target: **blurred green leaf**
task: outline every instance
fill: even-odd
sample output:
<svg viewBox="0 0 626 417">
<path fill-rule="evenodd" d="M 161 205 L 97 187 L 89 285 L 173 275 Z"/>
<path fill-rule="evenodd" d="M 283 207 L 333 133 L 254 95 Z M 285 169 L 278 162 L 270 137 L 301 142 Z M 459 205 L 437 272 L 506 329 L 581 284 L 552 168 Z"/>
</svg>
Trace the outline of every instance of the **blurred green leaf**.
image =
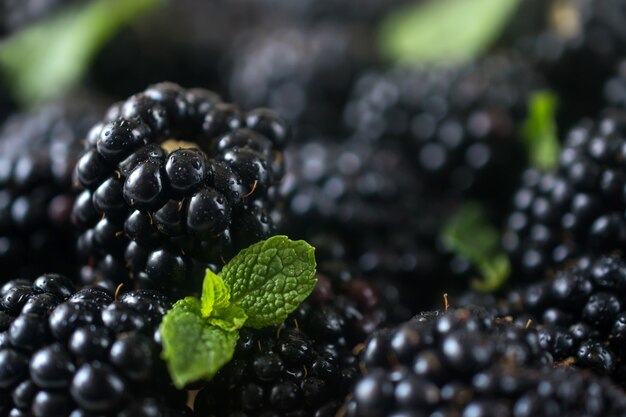
<svg viewBox="0 0 626 417">
<path fill-rule="evenodd" d="M 528 115 L 522 127 L 522 131 L 529 157 L 530 164 L 535 167 L 546 171 L 555 169 L 557 164 L 560 147 L 557 134 L 556 112 L 557 108 L 557 98 L 555 94 L 549 91 L 537 91 L 530 95 L 528 103 Z"/>
<path fill-rule="evenodd" d="M 472 264 L 480 274 L 480 278 L 473 281 L 472 285 L 474 289 L 485 292 L 492 292 L 500 288 L 507 280 L 511 271 L 510 263 L 506 255 L 500 251 L 498 231 L 489 222 L 482 207 L 478 204 L 468 203 L 461 208 L 444 226 L 441 233 L 441 240 L 448 250 L 464 258 Z"/>
<path fill-rule="evenodd" d="M 380 29 L 380 40 L 382 53 L 393 60 L 402 60 L 429 63 L 445 62 L 462 63 L 472 59 L 483 52 L 497 37 L 522 0 L 430 0 L 411 7 L 392 12 L 383 22 Z"/>
<path fill-rule="evenodd" d="M 106 42 L 124 25 L 140 14 L 161 3 L 164 0 L 97 0 L 78 7 L 69 8 L 45 20 L 26 28 L 0 44 L 0 69 L 4 74 L 15 98 L 23 104 L 28 105 L 54 98 L 61 95 L 80 81 L 92 59 Z"/>
</svg>

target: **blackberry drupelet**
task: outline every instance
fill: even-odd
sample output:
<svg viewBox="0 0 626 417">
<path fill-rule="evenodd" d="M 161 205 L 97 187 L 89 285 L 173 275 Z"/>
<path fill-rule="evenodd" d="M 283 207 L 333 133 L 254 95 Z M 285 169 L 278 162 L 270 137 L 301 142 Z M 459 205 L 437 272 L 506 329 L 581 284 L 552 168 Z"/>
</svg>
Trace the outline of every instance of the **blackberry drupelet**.
<svg viewBox="0 0 626 417">
<path fill-rule="evenodd" d="M 464 195 L 485 200 L 495 207 L 501 207 L 506 198 L 502 193 L 511 188 L 526 159 L 518 128 L 521 120 L 526 116 L 528 94 L 544 85 L 540 79 L 520 57 L 511 53 L 488 56 L 468 66 L 396 67 L 384 73 L 365 73 L 357 82 L 344 115 L 345 123 L 361 137 L 370 140 L 385 140 L 394 139 L 401 144 L 423 174 L 438 188 L 451 189 Z"/>
<path fill-rule="evenodd" d="M 249 330 L 243 331 L 233 360 L 220 371 L 212 382 L 197 395 L 194 409 L 197 416 L 262 416 L 273 415 L 296 416 L 334 416 L 358 373 L 356 355 L 352 350 L 379 326 L 403 320 L 409 314 L 399 311 L 398 303 L 388 298 L 390 290 L 384 290 L 384 285 L 378 286 L 355 276 L 345 264 L 323 261 L 319 264 L 318 282 L 312 295 L 281 326 L 260 330 Z"/>
<path fill-rule="evenodd" d="M 582 257 L 576 265 L 560 271 L 552 278 L 512 291 L 506 300 L 502 300 L 495 306 L 500 313 L 510 315 L 520 322 L 534 321 L 533 327 L 537 327 L 541 346 L 553 355 L 553 359 L 582 368 L 587 368 L 604 375 L 609 375 L 619 384 L 626 385 L 626 350 L 623 345 L 626 338 L 626 261 L 617 255 Z"/>
<path fill-rule="evenodd" d="M 356 28 L 327 23 L 276 26 L 270 22 L 244 33 L 235 44 L 229 66 L 228 81 L 233 99 L 247 107 L 265 106 L 274 109 L 303 131 L 309 130 L 326 134 L 339 131 L 341 124 L 340 114 L 358 70 L 372 60 L 368 52 L 367 36 Z M 297 138 L 307 135 L 298 133 Z"/>
<path fill-rule="evenodd" d="M 69 218 L 76 194 L 72 187 L 72 172 L 81 152 L 83 138 L 100 116 L 101 107 L 97 98 L 92 96 L 71 96 L 65 99 L 40 108 L 32 113 L 16 114 L 10 117 L 0 129 L 0 267 L 6 275 L 17 274 L 34 277 L 50 269 L 71 274 L 76 266 L 71 260 L 74 255 L 74 232 Z"/>
<path fill-rule="evenodd" d="M 564 415 L 609 416 L 622 416 L 626 411 L 626 403 L 621 392 L 607 380 L 565 368 L 552 370 L 547 364 L 550 359 L 541 349 L 538 336 L 533 330 L 518 326 L 480 310 L 469 308 L 422 314 L 397 328 L 376 333 L 366 344 L 361 357 L 364 375 L 360 377 L 347 404 L 344 415 L 355 417 L 402 416 L 534 416 L 538 417 Z"/>
<path fill-rule="evenodd" d="M 161 83 L 111 107 L 105 120 L 95 125 L 88 136 L 85 152 L 77 164 L 76 177 L 84 190 L 76 200 L 73 216 L 81 234 L 78 241 L 78 250 L 94 268 L 91 273 L 87 267 L 86 279 L 113 288 L 126 277 L 132 278 L 133 285 L 143 288 L 160 288 L 172 293 L 187 288 L 198 289 L 207 265 L 224 263 L 239 250 L 270 235 L 274 228 L 267 211 L 272 209 L 276 184 L 282 177 L 282 149 L 289 134 L 289 128 L 274 112 L 261 109 L 244 112 L 234 105 L 225 103 L 214 93 L 199 89 L 186 90 L 173 83 Z"/>
<path fill-rule="evenodd" d="M 10 416 L 32 416 L 36 417 L 104 415 L 111 416 L 186 416 L 186 393 L 174 390 L 164 363 L 159 359 L 160 347 L 156 333 L 162 317 L 171 305 L 165 296 L 152 290 L 131 291 L 115 299 L 103 288 L 87 287 L 77 292 L 69 279 L 61 275 L 47 274 L 36 279 L 33 283 L 23 280 L 9 281 L 0 290 L 0 399 L 0 410 Z"/>
<path fill-rule="evenodd" d="M 558 171 L 544 173 L 531 169 L 524 174 L 521 186 L 513 198 L 513 208 L 507 220 L 502 244 L 515 264 L 514 270 L 527 279 L 537 279 L 542 277 L 545 270 L 559 266 L 570 259 L 574 259 L 584 254 L 598 254 L 624 250 L 626 243 L 626 220 L 623 215 L 626 205 L 622 197 L 626 178 L 623 162 L 626 139 L 626 114 L 619 111 L 607 110 L 603 115 L 594 121 L 587 119 L 571 130 L 560 153 Z"/>
</svg>

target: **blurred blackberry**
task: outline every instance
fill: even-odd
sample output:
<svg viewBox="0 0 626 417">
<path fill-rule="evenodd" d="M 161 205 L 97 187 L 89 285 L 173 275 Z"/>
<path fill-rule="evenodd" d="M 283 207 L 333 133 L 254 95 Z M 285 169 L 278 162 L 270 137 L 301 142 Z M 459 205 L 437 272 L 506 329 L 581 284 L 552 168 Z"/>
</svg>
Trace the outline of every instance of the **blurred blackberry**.
<svg viewBox="0 0 626 417">
<path fill-rule="evenodd" d="M 550 357 L 542 352 L 537 334 L 533 330 L 511 324 L 477 309 L 457 309 L 444 312 L 424 313 L 395 329 L 377 332 L 366 344 L 361 357 L 363 374 L 356 384 L 344 414 L 351 417 L 404 416 L 554 416 L 559 415 L 622 416 L 626 411 L 626 404 L 622 391 L 617 389 L 608 381 L 569 369 L 551 369 L 546 365 Z"/>
<path fill-rule="evenodd" d="M 385 140 L 394 139 L 404 146 L 406 154 L 411 155 L 413 162 L 437 188 L 452 189 L 466 196 L 483 199 L 495 207 L 501 207 L 506 201 L 506 190 L 511 189 L 518 174 L 525 164 L 525 152 L 518 134 L 520 122 L 525 117 L 528 94 L 544 85 L 539 78 L 519 56 L 513 54 L 489 56 L 466 67 L 439 66 L 431 67 L 397 67 L 384 73 L 367 73 L 358 80 L 344 114 L 345 123 L 363 138 L 371 140 Z"/>
<path fill-rule="evenodd" d="M 349 93 L 350 86 L 361 68 L 372 60 L 367 52 L 369 47 L 366 34 L 352 27 L 325 23 L 313 25 L 276 25 L 270 23 L 248 31 L 239 38 L 232 50 L 229 77 L 230 92 L 234 100 L 247 107 L 269 107 L 276 110 L 301 130 L 310 129 L 315 132 L 336 132 L 341 126 L 340 113 Z"/>
<path fill-rule="evenodd" d="M 514 197 L 513 209 L 508 218 L 503 237 L 503 245 L 516 265 L 514 270 L 529 279 L 540 279 L 545 270 L 562 264 L 583 254 L 597 254 L 624 249 L 626 242 L 626 221 L 624 214 L 626 207 L 623 197 L 626 174 L 623 166 L 624 152 L 626 148 L 626 114 L 618 111 L 607 111 L 595 121 L 587 119 L 571 130 L 560 153 L 558 171 L 543 173 L 531 169 L 524 174 L 522 182 Z"/>
<path fill-rule="evenodd" d="M 440 260 L 435 248 L 435 241 L 441 225 L 456 205 L 453 198 L 438 195 L 427 189 L 406 155 L 397 144 L 384 142 L 372 143 L 356 137 L 345 141 L 315 140 L 291 146 L 286 150 L 287 173 L 280 189 L 286 205 L 284 210 L 281 229 L 295 236 L 311 241 L 318 247 L 317 241 L 332 238 L 339 241 L 345 251 L 345 258 L 358 263 L 362 271 L 369 275 L 409 279 L 423 288 L 424 280 L 436 275 Z"/>
<path fill-rule="evenodd" d="M 312 295 L 280 326 L 268 329 L 243 331 L 233 360 L 221 370 L 213 381 L 197 395 L 194 409 L 198 416 L 264 416 L 268 415 L 303 416 L 334 416 L 349 391 L 358 372 L 355 346 L 364 341 L 367 335 L 382 325 L 402 321 L 409 313 L 399 311 L 397 302 L 384 289 L 357 277 L 345 263 L 338 263 L 322 259 L 318 269 L 318 283 Z"/>
<path fill-rule="evenodd" d="M 0 408 L 4 415 L 37 417 L 102 415 L 113 416 L 185 416 L 186 393 L 174 391 L 164 363 L 159 359 L 160 345 L 155 335 L 162 317 L 171 305 L 163 294 L 148 290 L 129 292 L 114 300 L 110 293 L 100 288 L 85 288 L 77 292 L 68 278 L 55 274 L 45 274 L 32 282 L 21 280 L 9 281 L 0 290 L 0 399 Z"/>
<path fill-rule="evenodd" d="M 289 133 L 288 127 L 274 112 L 261 109 L 244 112 L 234 105 L 222 102 L 217 94 L 201 89 L 184 89 L 173 83 L 161 83 L 111 107 L 104 121 L 95 125 L 88 136 L 86 150 L 77 165 L 76 178 L 84 190 L 76 200 L 73 216 L 80 233 L 78 248 L 95 272 L 85 278 L 111 288 L 129 276 L 136 286 L 165 289 L 171 293 L 188 288 L 198 288 L 207 265 L 224 263 L 240 249 L 269 236 L 274 228 L 268 213 L 274 202 L 274 185 L 282 178 L 282 150 Z"/>
<path fill-rule="evenodd" d="M 563 115 L 563 122 L 568 128 L 584 116 L 595 117 L 602 108 L 602 88 L 607 79 L 614 73 L 617 63 L 623 56 L 623 51 L 626 46 L 626 31 L 623 22 L 626 17 L 626 4 L 621 0 L 596 1 L 592 0 L 557 0 L 552 2 L 549 14 L 549 29 L 521 41 L 522 49 L 536 64 L 559 94 Z"/>
<path fill-rule="evenodd" d="M 552 278 L 512 291 L 505 300 L 501 300 L 496 307 L 500 314 L 508 314 L 523 323 L 530 319 L 538 330 L 541 345 L 558 361 L 581 368 L 587 368 L 604 375 L 610 375 L 618 384 L 626 385 L 626 349 L 624 348 L 626 339 L 626 261 L 617 255 L 604 255 L 596 257 L 584 257 L 572 267 L 560 271 Z"/>
<path fill-rule="evenodd" d="M 77 266 L 72 260 L 74 252 L 74 233 L 69 219 L 76 193 L 72 189 L 72 172 L 80 154 L 82 141 L 91 126 L 100 116 L 101 107 L 93 96 L 74 96 L 40 108 L 33 113 L 15 114 L 8 119 L 0 129 L 0 267 L 7 274 L 25 274 L 30 277 L 51 270 L 70 272 Z"/>
</svg>

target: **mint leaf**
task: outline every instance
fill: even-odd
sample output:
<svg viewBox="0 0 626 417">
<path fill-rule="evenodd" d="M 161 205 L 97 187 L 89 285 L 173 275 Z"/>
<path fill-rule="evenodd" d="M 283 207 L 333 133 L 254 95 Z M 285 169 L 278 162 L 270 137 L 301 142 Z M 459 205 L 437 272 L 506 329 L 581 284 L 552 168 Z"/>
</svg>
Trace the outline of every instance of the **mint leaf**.
<svg viewBox="0 0 626 417">
<path fill-rule="evenodd" d="M 231 302 L 242 308 L 249 318 L 244 325 L 256 328 L 282 323 L 287 317 L 312 291 L 316 283 L 315 274 L 315 267 L 314 248 L 304 241 L 291 241 L 285 236 L 275 236 L 264 241 L 259 242 L 243 250 L 230 261 L 223 269 L 220 274 L 231 291 Z"/>
<path fill-rule="evenodd" d="M 380 46 L 383 54 L 392 59 L 428 63 L 446 62 L 463 63 L 479 55 L 495 40 L 520 4 L 522 0 L 431 0 L 392 12 L 383 22 L 380 29 Z"/>
<path fill-rule="evenodd" d="M 539 91 L 531 94 L 528 101 L 528 114 L 527 118 L 523 124 L 522 131 L 529 157 L 530 164 L 535 167 L 546 171 L 555 169 L 557 164 L 560 147 L 557 135 L 557 125 L 555 120 L 557 108 L 557 98 L 554 93 L 547 91 Z"/>
<path fill-rule="evenodd" d="M 209 323 L 224 330 L 231 331 L 237 330 L 244 326 L 248 318 L 248 317 L 242 308 L 234 304 L 230 304 L 227 306 L 216 309 L 215 314 L 207 319 Z"/>
<path fill-rule="evenodd" d="M 99 0 L 85 3 L 79 7 L 71 7 L 49 18 L 24 29 L 5 41 L 0 47 L 0 68 L 9 81 L 8 84 L 14 97 L 23 104 L 34 104 L 61 95 L 80 81 L 90 62 L 104 44 L 124 25 L 140 14 L 163 2 L 163 0 Z"/>
<path fill-rule="evenodd" d="M 440 239 L 447 249 L 469 261 L 480 273 L 481 277 L 472 282 L 472 286 L 479 291 L 492 292 L 501 287 L 509 277 L 511 270 L 510 263 L 506 255 L 500 251 L 499 238 L 499 233 L 489 222 L 481 206 L 472 202 L 462 207 L 443 227 Z"/>
<path fill-rule="evenodd" d="M 224 307 L 230 305 L 230 292 L 228 288 L 221 277 L 208 268 L 205 273 L 205 277 L 203 282 L 202 297 L 202 317 L 210 317 L 215 308 Z"/>
<path fill-rule="evenodd" d="M 173 381 L 178 388 L 183 388 L 186 384 L 201 379 L 210 379 L 232 358 L 239 335 L 238 331 L 242 326 L 261 327 L 281 323 L 312 291 L 316 282 L 314 278 L 315 270 L 314 248 L 303 241 L 292 241 L 284 236 L 276 236 L 243 250 L 225 266 L 219 276 L 207 268 L 202 290 L 202 299 L 187 297 L 178 301 L 164 317 L 160 328 L 163 344 L 162 358 L 166 361 Z"/>
<path fill-rule="evenodd" d="M 188 383 L 202 379 L 211 379 L 221 367 L 230 361 L 234 353 L 239 336 L 238 331 L 228 331 L 216 326 L 211 326 L 201 315 L 201 301 L 193 297 L 188 297 L 176 303 L 173 307 L 164 317 L 160 327 L 163 343 L 162 358 L 167 361 L 169 371 L 175 385 L 181 390 Z"/>
</svg>

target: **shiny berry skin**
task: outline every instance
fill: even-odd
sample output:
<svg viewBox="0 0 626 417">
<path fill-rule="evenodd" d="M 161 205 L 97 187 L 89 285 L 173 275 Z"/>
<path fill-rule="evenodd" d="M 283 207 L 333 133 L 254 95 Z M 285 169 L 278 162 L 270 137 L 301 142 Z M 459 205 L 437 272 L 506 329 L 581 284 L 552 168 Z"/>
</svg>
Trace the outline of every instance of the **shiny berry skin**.
<svg viewBox="0 0 626 417">
<path fill-rule="evenodd" d="M 269 213 L 276 201 L 276 186 L 284 173 L 282 151 L 289 131 L 282 119 L 269 110 L 255 110 L 247 114 L 232 104 L 224 103 L 216 94 L 200 89 L 185 89 L 173 83 L 160 83 L 111 107 L 103 121 L 95 125 L 89 134 L 85 151 L 76 169 L 78 184 L 85 189 L 74 205 L 74 222 L 80 232 L 77 247 L 85 266 L 82 280 L 112 288 L 123 282 L 138 288 L 154 288 L 183 296 L 196 290 L 208 264 L 220 264 L 229 259 L 239 250 L 274 233 L 274 226 Z M 260 219 L 253 226 L 239 227 L 239 223 L 250 225 L 248 212 Z"/>
<path fill-rule="evenodd" d="M 502 240 L 503 247 L 512 258 L 517 277 L 528 279 L 539 279 L 546 271 L 558 269 L 569 261 L 585 255 L 599 255 L 621 249 L 626 242 L 626 224 L 623 213 L 625 207 L 622 195 L 624 191 L 623 168 L 621 163 L 624 143 L 623 134 L 626 130 L 626 114 L 617 110 L 607 110 L 596 119 L 585 119 L 569 131 L 559 157 L 558 169 L 554 172 L 544 173 L 531 169 L 524 173 L 521 185 L 513 198 L 513 208 L 509 214 Z M 535 231 L 539 229 L 549 231 L 545 238 L 537 239 Z"/>
<path fill-rule="evenodd" d="M 68 279 L 58 274 L 47 274 L 36 279 L 32 285 L 19 280 L 4 285 L 1 292 L 10 294 L 19 289 L 25 299 L 22 312 L 0 307 L 0 317 L 6 315 L 9 337 L 0 350 L 0 398 L 8 398 L 4 404 L 11 409 L 10 416 L 55 416 L 130 415 L 137 407 L 147 413 L 155 412 L 174 417 L 189 415 L 182 395 L 172 395 L 173 387 L 164 363 L 160 358 L 161 345 L 154 337 L 163 316 L 171 306 L 169 299 L 163 294 L 148 290 L 140 290 L 118 294 L 116 301 L 106 289 L 88 286 L 76 292 Z M 23 311 L 34 300 L 40 300 L 44 295 L 55 302 L 50 311 L 35 313 Z"/>
<path fill-rule="evenodd" d="M 78 194 L 73 187 L 72 173 L 80 158 L 83 140 L 92 124 L 98 120 L 102 102 L 94 95 L 71 95 L 64 99 L 55 101 L 29 113 L 16 113 L 5 122 L 0 130 L 0 267 L 9 275 L 18 274 L 25 277 L 34 278 L 40 274 L 52 270 L 68 273 L 73 272 L 74 265 L 66 260 L 74 257 L 74 233 L 71 223 L 72 207 Z M 78 163 L 79 173 L 89 185 L 101 178 L 102 166 L 91 154 L 83 158 L 91 161 L 89 169 L 85 169 L 85 161 Z"/>
<path fill-rule="evenodd" d="M 555 369 L 549 354 L 542 349 L 540 336 L 534 329 L 498 316 L 477 307 L 468 307 L 443 311 L 423 313 L 395 328 L 378 330 L 367 340 L 361 354 L 362 373 L 356 382 L 346 405 L 346 415 L 353 417 L 404 416 L 537 416 L 586 414 L 619 416 L 624 413 L 626 402 L 618 389 L 608 380 L 564 365 Z M 593 390 L 602 391 L 602 396 L 586 394 Z"/>
</svg>

